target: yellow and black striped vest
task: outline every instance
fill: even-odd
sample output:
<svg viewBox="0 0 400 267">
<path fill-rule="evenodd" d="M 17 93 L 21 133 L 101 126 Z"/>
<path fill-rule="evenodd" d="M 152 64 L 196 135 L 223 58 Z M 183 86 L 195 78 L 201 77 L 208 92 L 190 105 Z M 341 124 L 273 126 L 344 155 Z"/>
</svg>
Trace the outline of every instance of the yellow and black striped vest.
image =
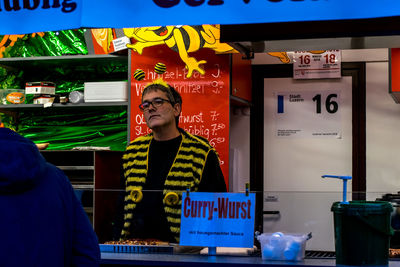
<svg viewBox="0 0 400 267">
<path fill-rule="evenodd" d="M 163 198 L 169 192 L 176 192 L 179 196 L 179 202 L 170 206 L 164 204 L 164 209 L 170 230 L 177 242 L 179 242 L 180 228 L 181 207 L 182 193 L 188 188 L 192 191 L 197 191 L 206 161 L 209 152 L 214 149 L 207 141 L 200 137 L 192 135 L 182 130 L 181 129 L 182 140 L 176 156 L 164 183 L 163 194 Z M 121 239 L 125 239 L 129 237 L 129 231 L 133 214 L 136 204 L 131 198 L 130 193 L 134 190 L 142 190 L 146 181 L 148 165 L 148 159 L 150 144 L 153 138 L 152 133 L 148 135 L 139 137 L 130 143 L 123 156 L 123 165 L 126 189 L 125 195 L 124 218 L 124 223 L 121 235 Z"/>
</svg>

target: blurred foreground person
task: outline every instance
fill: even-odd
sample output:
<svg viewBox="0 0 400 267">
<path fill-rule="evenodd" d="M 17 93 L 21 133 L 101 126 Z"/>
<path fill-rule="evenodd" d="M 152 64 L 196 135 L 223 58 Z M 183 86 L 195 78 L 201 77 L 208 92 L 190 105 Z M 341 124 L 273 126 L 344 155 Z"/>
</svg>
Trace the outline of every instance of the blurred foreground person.
<svg viewBox="0 0 400 267">
<path fill-rule="evenodd" d="M 34 143 L 7 128 L 0 128 L 0 234 L 1 238 L 0 249 L 0 265 L 9 267 L 20 266 L 60 267 L 65 266 L 99 266 L 100 253 L 97 239 L 89 220 L 76 196 L 68 179 L 63 172 L 56 167 L 46 162 Z"/>
</svg>

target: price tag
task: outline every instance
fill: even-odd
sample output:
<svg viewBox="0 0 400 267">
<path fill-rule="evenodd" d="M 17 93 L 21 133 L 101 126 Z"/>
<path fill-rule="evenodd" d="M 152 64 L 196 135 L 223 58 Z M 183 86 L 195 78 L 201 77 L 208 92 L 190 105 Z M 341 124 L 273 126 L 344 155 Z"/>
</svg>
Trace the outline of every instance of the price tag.
<svg viewBox="0 0 400 267">
<path fill-rule="evenodd" d="M 333 78 L 341 78 L 341 50 L 327 50 L 325 51 L 295 51 L 293 57 L 294 79 L 310 79 Z"/>
<path fill-rule="evenodd" d="M 130 44 L 130 39 L 128 37 L 125 36 L 115 39 L 112 41 L 114 46 L 114 51 L 119 51 L 125 49 L 127 49 L 127 44 Z"/>
</svg>

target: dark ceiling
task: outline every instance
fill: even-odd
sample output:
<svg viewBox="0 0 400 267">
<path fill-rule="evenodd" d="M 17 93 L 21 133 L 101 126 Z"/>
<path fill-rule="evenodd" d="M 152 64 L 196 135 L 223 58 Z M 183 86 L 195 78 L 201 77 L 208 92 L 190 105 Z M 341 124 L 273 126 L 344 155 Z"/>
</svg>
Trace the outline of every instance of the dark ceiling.
<svg viewBox="0 0 400 267">
<path fill-rule="evenodd" d="M 306 50 L 349 49 L 382 48 L 400 47 L 400 16 L 392 17 L 352 20 L 318 21 L 276 23 L 254 24 L 228 25 L 221 25 L 221 42 L 229 43 L 242 53 L 250 57 L 252 53 L 263 52 L 293 51 Z"/>
</svg>

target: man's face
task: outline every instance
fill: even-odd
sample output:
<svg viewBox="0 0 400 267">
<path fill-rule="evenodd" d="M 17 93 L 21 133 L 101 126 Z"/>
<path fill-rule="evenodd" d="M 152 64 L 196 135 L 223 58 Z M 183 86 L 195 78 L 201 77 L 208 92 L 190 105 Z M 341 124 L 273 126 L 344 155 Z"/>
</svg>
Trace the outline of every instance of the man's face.
<svg viewBox="0 0 400 267">
<path fill-rule="evenodd" d="M 147 126 L 151 129 L 156 131 L 158 129 L 171 127 L 175 127 L 175 117 L 179 115 L 180 111 L 180 105 L 176 103 L 173 107 L 167 96 L 164 92 L 158 90 L 156 91 L 151 91 L 143 95 L 142 103 L 146 102 L 153 103 L 147 109 L 143 110 L 145 121 L 146 119 Z M 158 100 L 160 99 L 166 100 L 159 106 L 154 107 L 154 100 Z"/>
</svg>

